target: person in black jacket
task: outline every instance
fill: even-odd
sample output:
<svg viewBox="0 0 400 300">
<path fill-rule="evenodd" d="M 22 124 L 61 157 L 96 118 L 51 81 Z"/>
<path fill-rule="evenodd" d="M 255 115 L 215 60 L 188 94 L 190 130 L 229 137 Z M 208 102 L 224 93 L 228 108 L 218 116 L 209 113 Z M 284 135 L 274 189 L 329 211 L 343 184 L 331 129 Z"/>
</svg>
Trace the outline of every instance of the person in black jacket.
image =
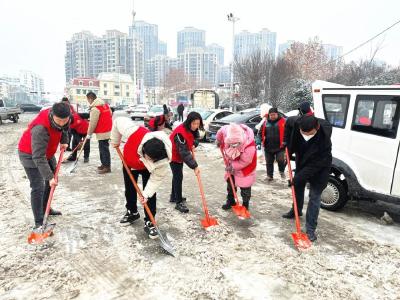
<svg viewBox="0 0 400 300">
<path fill-rule="evenodd" d="M 183 115 L 184 109 L 185 109 L 183 104 L 181 103 L 180 103 L 177 108 L 178 117 L 178 121 L 183 122 Z"/>
<path fill-rule="evenodd" d="M 308 236 L 311 241 L 315 241 L 317 238 L 315 234 L 319 212 L 322 192 L 326 187 L 331 169 L 332 157 L 331 151 L 332 147 L 331 140 L 332 128 L 329 122 L 311 115 L 303 115 L 294 125 L 293 131 L 291 135 L 289 154 L 295 154 L 296 158 L 296 172 L 292 184 L 294 185 L 297 201 L 299 215 L 301 216 L 304 202 L 304 192 L 307 181 L 310 184 L 309 201 L 307 209 L 306 220 L 306 231 Z M 294 218 L 293 206 L 290 211 L 282 216 L 285 218 Z"/>
</svg>

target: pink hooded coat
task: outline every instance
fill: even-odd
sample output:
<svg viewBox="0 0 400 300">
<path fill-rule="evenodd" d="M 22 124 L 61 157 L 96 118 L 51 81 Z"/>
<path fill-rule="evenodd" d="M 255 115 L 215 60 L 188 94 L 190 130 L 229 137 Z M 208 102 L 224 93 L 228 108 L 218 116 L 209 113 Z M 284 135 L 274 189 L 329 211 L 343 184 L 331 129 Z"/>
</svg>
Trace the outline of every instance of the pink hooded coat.
<svg viewBox="0 0 400 300">
<path fill-rule="evenodd" d="M 254 141 L 254 134 L 252 129 L 247 126 L 243 124 L 234 124 L 236 130 L 229 130 L 229 126 L 233 125 L 226 125 L 219 129 L 216 135 L 216 140 L 222 145 L 225 152 L 230 146 L 225 142 L 231 140 L 244 139 L 239 147 L 240 152 L 240 156 L 234 160 L 230 162 L 234 170 L 235 185 L 239 187 L 247 188 L 252 186 L 256 180 L 256 170 L 249 174 L 250 175 L 245 176 L 241 170 L 247 166 L 252 162 L 256 149 L 255 147 L 246 147 Z M 236 134 L 237 128 L 240 126 L 244 133 L 237 136 L 228 136 L 228 132 L 234 132 Z M 228 178 L 228 173 L 225 174 L 225 180 L 229 179 Z"/>
</svg>

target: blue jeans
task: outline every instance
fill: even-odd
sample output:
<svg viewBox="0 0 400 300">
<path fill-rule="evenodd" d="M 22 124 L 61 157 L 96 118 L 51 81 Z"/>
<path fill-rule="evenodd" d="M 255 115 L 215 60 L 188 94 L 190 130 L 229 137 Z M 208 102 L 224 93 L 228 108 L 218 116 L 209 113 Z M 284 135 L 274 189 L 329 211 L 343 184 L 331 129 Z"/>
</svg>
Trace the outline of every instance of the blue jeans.
<svg viewBox="0 0 400 300">
<path fill-rule="evenodd" d="M 297 171 L 293 179 L 297 201 L 298 211 L 301 212 L 303 208 L 304 202 L 304 192 L 307 181 L 310 183 L 309 200 L 306 215 L 306 232 L 313 232 L 316 230 L 320 207 L 321 199 L 321 195 L 324 189 L 326 188 L 330 172 L 330 168 L 322 168 L 316 172 L 315 168 L 306 167 Z"/>
</svg>

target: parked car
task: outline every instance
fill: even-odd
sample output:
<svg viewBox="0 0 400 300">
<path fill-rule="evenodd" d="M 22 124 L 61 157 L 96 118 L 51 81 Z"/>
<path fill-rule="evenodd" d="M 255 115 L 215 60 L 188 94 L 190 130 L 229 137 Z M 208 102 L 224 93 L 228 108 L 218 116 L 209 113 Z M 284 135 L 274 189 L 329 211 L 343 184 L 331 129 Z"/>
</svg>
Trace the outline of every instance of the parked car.
<svg viewBox="0 0 400 300">
<path fill-rule="evenodd" d="M 144 105 L 140 104 L 131 109 L 132 110 L 127 110 L 132 120 L 144 120 L 145 116 L 146 116 L 149 109 L 148 105 Z"/>
<path fill-rule="evenodd" d="M 333 126 L 332 141 L 332 149 L 333 159 L 331 173 L 327 188 L 323 191 L 321 206 L 329 210 L 337 210 L 344 207 L 349 198 L 360 199 L 368 199 L 379 202 L 381 206 L 386 207 L 388 212 L 392 212 L 400 217 L 400 168 L 399 155 L 400 135 L 398 131 L 400 115 L 400 86 L 345 86 L 317 80 L 313 85 L 314 112 L 317 117 L 326 119 Z"/>
<path fill-rule="evenodd" d="M 19 118 L 19 115 L 21 112 L 20 108 L 16 106 L 9 105 L 8 101 L 5 100 L 7 99 L 0 99 L 0 124 L 2 124 L 3 120 L 10 120 L 14 122 L 15 123 L 17 123 Z"/>
<path fill-rule="evenodd" d="M 161 115 L 165 114 L 164 113 L 163 105 L 153 105 L 148 111 L 144 118 L 144 122 L 145 126 L 148 126 L 148 123 L 151 118 Z M 169 109 L 172 114 L 173 114 L 173 111 L 170 107 Z M 174 119 L 172 115 L 171 121 L 172 120 Z"/>
<path fill-rule="evenodd" d="M 43 110 L 51 108 L 53 106 L 52 102 L 51 104 L 49 103 L 44 105 L 43 105 L 40 110 L 40 111 L 44 111 Z"/>
<path fill-rule="evenodd" d="M 26 104 L 19 104 L 19 107 L 21 111 L 21 113 L 28 112 L 39 112 L 42 108 L 42 106 L 34 104 L 28 103 L 24 103 Z"/>
<path fill-rule="evenodd" d="M 200 138 L 202 140 L 206 141 L 206 132 L 209 128 L 209 126 L 212 121 L 216 121 L 221 119 L 232 114 L 234 114 L 233 113 L 227 110 L 217 109 L 206 110 L 198 109 L 192 109 L 192 111 L 197 111 L 201 116 L 203 120 L 204 128 L 204 130 L 199 130 Z"/>
<path fill-rule="evenodd" d="M 217 132 L 222 126 L 227 125 L 231 123 L 244 124 L 252 128 L 256 132 L 255 126 L 261 121 L 260 110 L 247 113 L 239 113 L 231 114 L 219 120 L 213 121 L 209 124 L 208 130 L 206 132 L 206 139 L 210 141 L 215 141 L 215 137 Z"/>
</svg>

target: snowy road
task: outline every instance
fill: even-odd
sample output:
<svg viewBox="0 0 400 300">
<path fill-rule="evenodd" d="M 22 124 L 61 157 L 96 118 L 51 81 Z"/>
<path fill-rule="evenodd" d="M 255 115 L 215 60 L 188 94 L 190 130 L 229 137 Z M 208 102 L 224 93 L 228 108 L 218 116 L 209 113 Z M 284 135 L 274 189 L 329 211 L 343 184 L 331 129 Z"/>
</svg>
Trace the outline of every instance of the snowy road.
<svg viewBox="0 0 400 300">
<path fill-rule="evenodd" d="M 251 205 L 252 219 L 243 221 L 237 219 L 232 213 L 222 211 L 220 207 L 225 198 L 222 161 L 212 145 L 201 146 L 198 155 L 210 214 L 218 219 L 220 225 L 208 231 L 202 229 L 200 223 L 202 212 L 195 177 L 189 169 L 185 168 L 184 194 L 188 199 L 189 215 L 179 214 L 168 201 L 171 177 L 166 178 L 158 198 L 158 219 L 160 227 L 173 239 L 177 254 L 176 258 L 164 254 L 160 249 L 157 241 L 149 240 L 142 229 L 143 223 L 140 219 L 133 225 L 123 226 L 118 222 L 124 211 L 124 195 L 121 165 L 113 150 L 112 174 L 98 176 L 95 171 L 99 161 L 96 142 L 92 141 L 92 150 L 89 165 L 79 165 L 76 175 L 61 174 L 53 206 L 63 211 L 63 216 L 55 219 L 57 223 L 55 234 L 45 245 L 38 247 L 27 245 L 26 238 L 33 221 L 29 200 L 29 185 L 16 154 L 16 144 L 28 121 L 34 115 L 24 114 L 19 124 L 5 123 L 0 128 L 0 299 L 312 299 L 400 299 L 400 227 L 396 225 L 384 225 L 374 216 L 349 207 L 338 213 L 321 210 L 318 232 L 318 241 L 308 252 L 300 253 L 294 249 L 290 234 L 294 228 L 293 223 L 280 217 L 290 206 L 291 194 L 284 181 L 278 180 L 271 184 L 264 183 L 264 166 L 259 168 L 257 183 L 254 187 Z"/>
</svg>

